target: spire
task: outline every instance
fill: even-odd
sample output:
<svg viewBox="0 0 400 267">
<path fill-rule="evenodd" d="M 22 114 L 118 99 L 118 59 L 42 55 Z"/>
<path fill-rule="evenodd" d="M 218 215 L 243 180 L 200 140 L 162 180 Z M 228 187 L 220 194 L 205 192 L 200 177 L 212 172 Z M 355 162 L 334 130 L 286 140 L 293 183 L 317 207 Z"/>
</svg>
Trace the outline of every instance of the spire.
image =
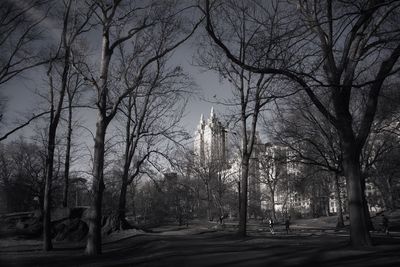
<svg viewBox="0 0 400 267">
<path fill-rule="evenodd" d="M 197 128 L 198 128 L 199 132 L 200 130 L 201 132 L 204 127 L 205 123 L 204 119 L 203 114 L 201 114 L 200 119 L 200 121 Z"/>
<path fill-rule="evenodd" d="M 210 117 L 211 119 L 215 117 L 214 110 L 213 106 L 212 105 L 211 110 Z"/>
<path fill-rule="evenodd" d="M 204 127 L 205 123 L 205 122 L 203 114 L 201 114 L 200 119 L 199 125 L 200 127 Z"/>
</svg>

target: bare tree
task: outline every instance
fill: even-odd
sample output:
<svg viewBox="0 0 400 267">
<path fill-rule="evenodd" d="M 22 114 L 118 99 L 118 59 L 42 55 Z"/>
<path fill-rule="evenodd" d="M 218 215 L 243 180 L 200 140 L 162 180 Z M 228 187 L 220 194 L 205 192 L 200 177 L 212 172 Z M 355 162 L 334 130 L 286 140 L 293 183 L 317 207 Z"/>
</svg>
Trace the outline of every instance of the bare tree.
<svg viewBox="0 0 400 267">
<path fill-rule="evenodd" d="M 240 195 L 239 224 L 238 234 L 242 236 L 246 235 L 248 199 L 248 182 L 250 163 L 256 139 L 257 125 L 260 114 L 265 110 L 267 104 L 276 99 L 285 97 L 294 93 L 293 92 L 283 93 L 281 89 L 276 86 L 271 86 L 274 76 L 265 74 L 256 74 L 249 71 L 242 67 L 248 64 L 258 64 L 252 52 L 253 35 L 253 29 L 247 24 L 246 17 L 248 12 L 255 12 L 255 6 L 249 11 L 248 3 L 231 1 L 226 5 L 227 9 L 234 10 L 234 15 L 227 12 L 221 12 L 218 21 L 227 21 L 230 26 L 222 33 L 227 42 L 234 42 L 238 56 L 237 61 L 246 63 L 241 65 L 229 62 L 220 56 L 221 52 L 218 46 L 224 43 L 216 36 L 211 25 L 210 4 L 207 0 L 205 13 L 207 17 L 207 21 L 206 28 L 214 43 L 209 46 L 209 50 L 201 59 L 202 64 L 210 69 L 218 72 L 222 78 L 226 79 L 232 84 L 234 98 L 225 104 L 229 106 L 235 106 L 238 110 L 234 111 L 233 121 L 236 123 L 240 122 L 241 152 L 241 179 L 240 183 L 241 191 Z M 233 40 L 228 36 L 233 36 L 237 39 Z M 213 3 L 219 7 L 218 2 Z"/>
<path fill-rule="evenodd" d="M 16 76 L 43 64 L 48 61 L 41 58 L 41 52 L 38 45 L 40 43 L 43 36 L 41 33 L 42 26 L 48 15 L 48 0 L 32 0 L 20 2 L 6 0 L 0 4 L 0 49 L 2 52 L 0 56 L 0 87 L 3 87 L 9 81 L 16 77 Z M 2 121 L 7 99 L 0 91 L 0 122 Z"/>
<path fill-rule="evenodd" d="M 80 13 L 78 6 L 72 8 L 72 0 L 62 3 L 62 25 L 61 40 L 58 50 L 55 55 L 50 61 L 47 74 L 49 78 L 50 94 L 50 116 L 49 121 L 47 150 L 46 167 L 46 174 L 44 202 L 43 236 L 44 240 L 43 249 L 47 251 L 52 249 L 51 234 L 50 207 L 51 197 L 51 189 L 54 171 L 53 165 L 54 161 L 54 152 L 56 145 L 56 134 L 61 115 L 65 95 L 68 85 L 68 80 L 71 64 L 71 50 L 77 37 L 88 30 L 86 26 L 90 18 L 91 10 L 84 14 Z M 60 62 L 62 71 L 60 73 L 61 79 L 59 89 L 54 80 L 54 73 L 57 73 L 56 64 L 56 59 L 60 57 L 62 58 Z"/>
<path fill-rule="evenodd" d="M 119 197 L 118 218 L 121 228 L 129 227 L 125 219 L 126 207 L 126 196 L 128 187 L 141 173 L 142 166 L 146 161 L 151 160 L 152 154 L 160 154 L 167 157 L 169 152 L 162 149 L 170 142 L 180 144 L 186 136 L 179 125 L 189 95 L 192 87 L 190 79 L 183 73 L 181 68 L 177 67 L 170 69 L 166 66 L 167 59 L 160 59 L 154 72 L 149 72 L 143 79 L 142 83 L 137 85 L 123 101 L 119 109 L 121 113 L 120 119 L 125 126 L 124 135 L 124 159 L 121 184 L 121 188 Z M 132 74 L 141 62 L 137 62 L 141 55 L 149 52 L 145 49 L 139 54 L 127 55 L 123 52 L 124 48 L 120 46 L 121 62 L 124 87 L 128 89 L 135 85 L 131 83 L 134 78 Z M 142 47 L 152 47 L 149 43 L 154 40 L 144 38 L 140 40 L 135 39 L 135 44 Z"/>
<path fill-rule="evenodd" d="M 383 201 L 384 205 L 387 209 L 393 209 L 396 204 L 397 195 L 393 186 L 397 179 L 397 168 L 394 168 L 398 159 L 399 147 L 397 140 L 400 135 L 399 122 L 399 95 L 396 82 L 382 91 L 381 100 L 378 106 L 376 117 L 372 126 L 371 134 L 369 136 L 363 149 L 361 156 L 363 179 L 374 185 L 381 193 L 381 197 Z M 365 202 L 369 202 L 366 196 Z"/>
<path fill-rule="evenodd" d="M 44 184 L 45 162 L 45 154 L 44 147 L 33 143 L 29 143 L 25 140 L 21 138 L 7 144 L 0 144 L 0 189 L 2 192 L 2 202 L 6 212 L 25 211 L 35 209 L 39 209 L 43 207 L 43 192 Z"/>
<path fill-rule="evenodd" d="M 267 187 L 269 194 L 263 197 L 267 198 L 270 201 L 272 218 L 276 221 L 275 197 L 278 189 L 280 185 L 287 182 L 287 150 L 283 147 L 275 147 L 271 144 L 266 147 L 265 155 L 261 155 L 257 162 L 259 163 L 260 167 L 260 173 L 259 182 Z"/>
<path fill-rule="evenodd" d="M 203 155 L 199 155 L 195 153 L 186 152 L 187 156 L 191 162 L 186 164 L 194 178 L 200 180 L 203 188 L 199 193 L 199 200 L 204 199 L 206 203 L 207 218 L 209 221 L 213 221 L 215 215 L 224 216 L 222 198 L 226 186 L 225 182 L 228 175 L 227 170 L 227 162 L 222 157 L 213 155 L 206 147 Z"/>
<path fill-rule="evenodd" d="M 69 180 L 70 173 L 71 157 L 72 140 L 73 128 L 73 111 L 74 103 L 77 102 L 82 90 L 86 85 L 83 78 L 80 74 L 76 72 L 72 72 L 68 77 L 67 94 L 67 110 L 68 114 L 67 119 L 67 125 L 66 148 L 64 166 L 64 182 L 63 195 L 62 206 L 67 208 L 68 204 Z"/>
<path fill-rule="evenodd" d="M 252 72 L 281 75 L 302 88 L 325 118 L 336 128 L 343 147 L 343 169 L 346 177 L 350 209 L 351 231 L 350 239 L 354 246 L 368 246 L 372 245 L 366 222 L 366 215 L 363 209 L 360 164 L 360 154 L 370 131 L 382 86 L 397 69 L 397 64 L 400 52 L 398 23 L 393 23 L 398 15 L 399 5 L 396 1 L 382 2 L 372 0 L 361 2 L 344 1 L 336 2 L 328 0 L 322 3 L 303 1 L 298 1 L 296 5 L 285 4 L 275 1 L 273 5 L 264 5 L 257 1 L 251 2 L 259 7 L 257 14 L 248 12 L 245 18 L 252 22 L 254 46 L 259 54 L 270 59 L 268 51 L 272 46 L 274 51 L 282 51 L 267 64 L 248 64 L 219 35 L 218 27 L 213 20 L 215 12 L 221 13 L 224 5 L 213 5 L 207 0 L 205 10 L 207 17 L 206 29 L 210 36 L 232 62 Z M 290 11 L 292 15 L 283 20 L 287 23 L 277 28 L 281 33 L 277 36 L 268 33 L 275 20 L 258 20 L 260 14 L 265 13 L 267 19 L 269 14 L 277 14 L 273 18 Z M 368 97 L 363 108 L 356 114 L 352 108 L 353 100 L 352 95 L 360 88 L 368 90 Z M 320 93 L 324 92 L 328 90 L 329 102 L 324 102 L 320 97 Z M 360 117 L 359 125 L 354 125 L 355 117 Z M 368 77 L 364 74 L 368 68 Z"/>
<path fill-rule="evenodd" d="M 93 168 L 91 215 L 89 226 L 89 236 L 86 248 L 86 254 L 93 255 L 101 253 L 101 214 L 102 196 L 104 189 L 103 169 L 104 165 L 104 146 L 107 127 L 115 116 L 121 101 L 131 93 L 140 84 L 148 70 L 157 66 L 158 60 L 164 57 L 190 37 L 199 24 L 195 25 L 189 33 L 182 37 L 180 35 L 182 28 L 182 21 L 179 17 L 181 13 L 185 11 L 187 7 L 180 8 L 176 4 L 167 2 L 156 2 L 144 3 L 137 1 L 126 1 L 118 0 L 113 2 L 104 0 L 105 1 L 92 1 L 96 7 L 95 16 L 100 28 L 102 45 L 99 60 L 100 69 L 98 75 L 89 67 L 81 71 L 92 84 L 97 94 L 96 106 L 98 111 L 97 118 L 94 149 Z M 151 49 L 135 72 L 131 87 L 113 91 L 112 80 L 113 74 L 112 70 L 113 56 L 116 48 L 139 35 L 143 37 L 153 38 Z M 137 47 L 132 47 L 134 54 Z"/>
<path fill-rule="evenodd" d="M 321 114 L 317 113 L 316 109 L 309 100 L 299 96 L 298 98 L 288 99 L 286 102 L 281 104 L 286 107 L 282 109 L 277 108 L 275 117 L 270 121 L 265 122 L 267 130 L 277 141 L 287 147 L 292 155 L 289 160 L 291 163 L 301 165 L 307 168 L 313 168 L 320 171 L 321 173 L 326 172 L 332 174 L 335 191 L 335 198 L 337 202 L 338 212 L 338 220 L 337 227 L 344 227 L 341 193 L 340 178 L 343 174 L 342 161 L 342 148 L 337 136 L 336 129 L 328 122 L 324 118 Z M 271 125 L 273 120 L 277 126 L 273 131 Z M 324 173 L 321 177 L 326 176 Z"/>
<path fill-rule="evenodd" d="M 48 0 L 31 0 L 22 2 L 10 1 L 6 0 L 0 4 L 0 48 L 2 52 L 0 58 L 0 85 L 4 84 L 19 74 L 25 71 L 33 68 L 47 62 L 40 59 L 40 52 L 36 47 L 42 36 L 40 32 L 43 21 L 47 18 L 48 12 L 47 6 Z"/>
</svg>

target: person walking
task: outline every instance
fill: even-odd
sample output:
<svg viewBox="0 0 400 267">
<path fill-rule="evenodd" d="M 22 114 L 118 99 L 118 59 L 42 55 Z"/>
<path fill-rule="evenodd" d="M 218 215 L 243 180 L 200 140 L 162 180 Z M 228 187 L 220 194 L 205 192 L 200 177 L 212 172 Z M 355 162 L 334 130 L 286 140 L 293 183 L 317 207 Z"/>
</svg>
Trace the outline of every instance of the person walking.
<svg viewBox="0 0 400 267">
<path fill-rule="evenodd" d="M 285 227 L 287 235 L 288 234 L 290 229 L 289 230 L 290 222 L 289 218 L 286 218 L 285 223 Z"/>
<path fill-rule="evenodd" d="M 274 222 L 272 218 L 270 218 L 269 221 L 269 227 L 271 234 L 275 235 L 274 234 Z"/>
</svg>

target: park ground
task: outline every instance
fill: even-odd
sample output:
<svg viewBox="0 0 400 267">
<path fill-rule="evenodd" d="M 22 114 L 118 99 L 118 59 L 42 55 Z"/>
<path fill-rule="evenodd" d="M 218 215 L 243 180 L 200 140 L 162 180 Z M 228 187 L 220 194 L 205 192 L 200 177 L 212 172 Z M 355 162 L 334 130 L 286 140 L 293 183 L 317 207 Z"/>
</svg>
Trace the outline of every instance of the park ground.
<svg viewBox="0 0 400 267">
<path fill-rule="evenodd" d="M 350 247 L 348 228 L 337 231 L 334 226 L 335 216 L 312 219 L 294 220 L 291 225 L 291 231 L 287 234 L 282 224 L 277 224 L 274 235 L 270 233 L 267 225 L 251 220 L 248 227 L 248 236 L 244 238 L 236 236 L 236 222 L 225 222 L 224 226 L 210 222 L 193 221 L 189 226 L 179 226 L 172 224 L 153 228 L 146 232 L 135 230 L 130 230 L 115 232 L 103 239 L 103 255 L 93 257 L 84 255 L 85 242 L 54 242 L 54 251 L 42 252 L 41 240 L 37 239 L 28 240 L 11 237 L 0 239 L 0 266 L 155 266 L 367 266 L 400 266 L 400 233 L 396 229 L 387 236 L 379 230 L 378 218 L 376 219 L 377 231 L 371 231 L 375 246 L 365 249 L 358 249 Z M 391 222 L 394 226 L 398 222 Z"/>
</svg>

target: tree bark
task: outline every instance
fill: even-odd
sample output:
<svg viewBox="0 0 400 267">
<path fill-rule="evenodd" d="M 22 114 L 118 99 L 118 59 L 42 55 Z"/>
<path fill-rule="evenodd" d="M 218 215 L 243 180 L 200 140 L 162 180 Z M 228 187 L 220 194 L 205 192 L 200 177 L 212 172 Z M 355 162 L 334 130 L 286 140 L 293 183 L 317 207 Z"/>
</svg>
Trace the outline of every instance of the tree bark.
<svg viewBox="0 0 400 267">
<path fill-rule="evenodd" d="M 243 155 L 242 156 L 242 162 L 241 166 L 242 168 L 241 177 L 241 181 L 240 185 L 241 189 L 240 196 L 240 201 L 239 220 L 239 224 L 238 235 L 244 237 L 246 236 L 247 220 L 247 216 L 248 194 L 248 184 L 249 162 L 249 156 L 245 154 Z"/>
<path fill-rule="evenodd" d="M 43 221 L 43 240 L 44 242 L 43 247 L 44 251 L 50 251 L 53 247 L 51 240 L 51 216 L 50 212 L 51 206 L 51 191 L 53 176 L 54 153 L 56 140 L 56 133 L 59 122 L 60 117 L 66 89 L 67 85 L 67 81 L 70 65 L 70 49 L 64 42 L 64 46 L 66 50 L 64 54 L 63 62 L 64 66 L 62 74 L 61 84 L 61 88 L 59 93 L 59 97 L 56 109 L 54 107 L 54 92 L 52 76 L 51 77 L 52 62 L 50 63 L 50 67 L 48 71 L 50 82 L 51 107 L 50 120 L 48 140 L 47 146 L 46 169 L 45 189 L 44 196 L 44 205 L 43 210 L 44 214 Z M 65 27 L 64 29 L 63 36 L 65 41 Z"/>
<path fill-rule="evenodd" d="M 92 196 L 90 208 L 89 225 L 89 229 L 87 242 L 86 249 L 85 253 L 89 255 L 96 255 L 101 254 L 101 232 L 102 200 L 104 188 L 103 172 L 104 162 L 104 147 L 106 128 L 106 124 L 101 114 L 99 114 L 98 120 L 96 126 L 95 144 L 94 148 L 93 171 Z"/>
<path fill-rule="evenodd" d="M 347 179 L 347 186 L 349 206 L 350 220 L 350 241 L 353 246 L 358 247 L 367 247 L 372 245 L 372 241 L 369 233 L 366 221 L 367 220 L 364 207 L 362 194 L 361 179 L 361 174 L 359 158 L 356 147 L 348 142 L 343 142 L 344 146 L 343 161 L 343 166 L 345 175 Z"/>
<path fill-rule="evenodd" d="M 336 228 L 343 228 L 344 226 L 343 213 L 341 196 L 340 191 L 339 175 L 336 172 L 335 175 L 335 193 L 336 197 L 337 213 L 337 221 Z"/>
<path fill-rule="evenodd" d="M 90 207 L 89 230 L 85 253 L 88 255 L 98 255 L 102 253 L 101 246 L 101 228 L 102 206 L 102 202 L 103 192 L 105 187 L 104 182 L 104 175 L 103 171 L 104 165 L 105 140 L 106 130 L 109 123 L 110 119 L 107 115 L 108 80 L 108 73 L 112 52 L 109 48 L 109 33 L 107 29 L 103 34 L 100 73 L 100 84 L 98 92 L 98 100 L 97 104 L 98 108 L 94 149 L 93 168 L 93 180 L 91 192 L 92 196 Z"/>
<path fill-rule="evenodd" d="M 212 212 L 211 196 L 210 187 L 207 182 L 206 184 L 207 200 L 207 217 L 209 221 L 213 221 Z"/>
<path fill-rule="evenodd" d="M 274 190 L 271 189 L 271 202 L 272 208 L 271 206 L 272 217 L 275 222 L 276 220 L 276 216 L 275 205 L 274 194 L 275 196 L 274 191 Z"/>
<path fill-rule="evenodd" d="M 44 215 L 43 220 L 43 250 L 48 251 L 53 249 L 51 238 L 51 191 L 53 175 L 53 163 L 54 157 L 55 141 L 56 129 L 51 122 L 49 129 L 49 138 L 47 147 L 46 170 L 45 188 L 44 197 L 44 204 L 43 211 Z"/>
<path fill-rule="evenodd" d="M 237 183 L 238 189 L 238 213 L 240 216 L 241 204 L 241 185 L 240 183 L 242 182 L 238 181 Z"/>
<path fill-rule="evenodd" d="M 127 182 L 127 176 L 125 179 L 123 176 L 123 180 L 121 186 L 119 201 L 118 212 L 119 228 L 121 229 L 125 229 L 127 228 L 126 215 L 126 199 L 128 183 Z"/>
<path fill-rule="evenodd" d="M 63 195 L 63 199 L 62 203 L 63 207 L 67 207 L 68 205 L 68 200 L 69 180 L 70 159 L 71 142 L 72 136 L 72 109 L 71 102 L 69 102 L 68 109 L 68 124 L 67 141 L 66 154 L 65 158 L 64 173 L 64 182 Z"/>
</svg>

